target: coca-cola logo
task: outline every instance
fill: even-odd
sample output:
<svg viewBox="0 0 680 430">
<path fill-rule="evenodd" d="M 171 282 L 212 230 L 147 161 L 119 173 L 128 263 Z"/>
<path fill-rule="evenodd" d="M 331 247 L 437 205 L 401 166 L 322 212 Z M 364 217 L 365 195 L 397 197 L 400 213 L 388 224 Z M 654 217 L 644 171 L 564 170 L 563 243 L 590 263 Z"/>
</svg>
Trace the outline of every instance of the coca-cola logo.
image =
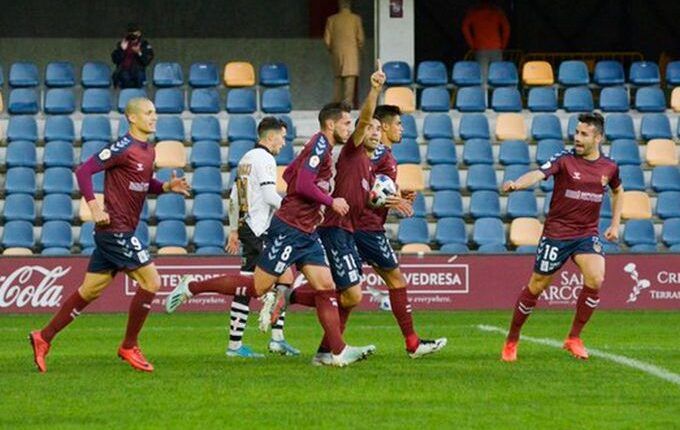
<svg viewBox="0 0 680 430">
<path fill-rule="evenodd" d="M 20 308 L 27 306 L 38 308 L 45 307 L 58 307 L 62 296 L 63 285 L 57 283 L 57 281 L 68 273 L 72 268 L 59 266 L 49 269 L 42 266 L 35 265 L 33 266 L 25 266 L 18 268 L 13 272 L 7 275 L 0 275 L 0 308 L 6 308 L 12 306 Z"/>
</svg>

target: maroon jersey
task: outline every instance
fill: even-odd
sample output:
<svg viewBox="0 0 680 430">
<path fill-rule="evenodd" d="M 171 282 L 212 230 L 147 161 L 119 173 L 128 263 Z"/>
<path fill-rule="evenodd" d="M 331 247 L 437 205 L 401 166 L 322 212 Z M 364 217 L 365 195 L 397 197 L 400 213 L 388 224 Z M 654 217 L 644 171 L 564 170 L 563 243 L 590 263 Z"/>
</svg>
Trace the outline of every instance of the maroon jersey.
<svg viewBox="0 0 680 430">
<path fill-rule="evenodd" d="M 604 195 L 607 191 L 607 184 L 612 189 L 618 188 L 621 183 L 618 166 L 614 161 L 602 154 L 597 160 L 591 161 L 587 160 L 575 154 L 574 150 L 566 150 L 554 156 L 539 168 L 547 177 L 554 176 L 554 188 L 549 211 L 544 228 L 543 235 L 549 238 L 558 239 L 570 239 L 598 235 L 598 225 L 600 209 Z"/>
<path fill-rule="evenodd" d="M 397 162 L 393 154 L 391 149 L 383 145 L 379 145 L 376 149 L 371 159 L 371 163 L 373 166 L 373 174 L 370 182 L 372 186 L 376 175 L 381 174 L 388 176 L 396 183 L 397 173 Z M 372 231 L 385 231 L 384 226 L 388 215 L 389 209 L 385 208 L 373 208 L 365 204 L 361 216 L 357 218 L 355 225 L 355 230 Z"/>
<path fill-rule="evenodd" d="M 332 145 L 324 135 L 319 132 L 314 135 L 295 159 L 284 171 L 283 178 L 287 184 L 287 193 L 275 215 L 287 224 L 308 233 L 312 233 L 321 222 L 323 218 L 323 210 L 324 206 L 317 202 L 308 199 L 296 192 L 296 180 L 301 169 L 306 169 L 315 175 L 314 183 L 326 193 L 330 193 L 330 182 L 332 175 Z"/>
<path fill-rule="evenodd" d="M 110 224 L 101 227 L 97 226 L 95 231 L 122 232 L 132 232 L 136 229 L 147 193 L 149 189 L 149 183 L 153 176 L 153 167 L 155 156 L 154 147 L 148 143 L 136 140 L 130 134 L 126 134 L 115 142 L 101 150 L 94 158 L 101 164 L 105 171 L 104 196 L 104 206 L 110 217 Z"/>
</svg>

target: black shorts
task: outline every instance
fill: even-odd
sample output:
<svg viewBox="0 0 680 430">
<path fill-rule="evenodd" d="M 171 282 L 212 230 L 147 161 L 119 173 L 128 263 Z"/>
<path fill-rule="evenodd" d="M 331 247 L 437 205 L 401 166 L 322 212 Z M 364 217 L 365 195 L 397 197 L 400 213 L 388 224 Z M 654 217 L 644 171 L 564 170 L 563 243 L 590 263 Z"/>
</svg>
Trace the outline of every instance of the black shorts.
<svg viewBox="0 0 680 430">
<path fill-rule="evenodd" d="M 539 274 L 550 275 L 559 270 L 568 260 L 579 254 L 594 254 L 605 255 L 602 243 L 598 235 L 572 239 L 553 239 L 543 236 L 540 241 L 536 253 L 536 258 L 534 267 L 534 271 Z"/>
<path fill-rule="evenodd" d="M 244 222 L 239 225 L 238 231 L 239 241 L 241 242 L 242 252 L 242 257 L 241 272 L 250 273 L 254 273 L 255 267 L 263 248 L 263 241 L 261 237 L 256 236 L 247 223 Z"/>
<path fill-rule="evenodd" d="M 116 272 L 121 270 L 130 271 L 149 264 L 152 262 L 150 254 L 146 246 L 131 232 L 111 233 L 113 232 L 95 232 L 94 239 L 96 247 L 91 255 L 87 271 L 91 273 L 112 272 Z"/>
</svg>

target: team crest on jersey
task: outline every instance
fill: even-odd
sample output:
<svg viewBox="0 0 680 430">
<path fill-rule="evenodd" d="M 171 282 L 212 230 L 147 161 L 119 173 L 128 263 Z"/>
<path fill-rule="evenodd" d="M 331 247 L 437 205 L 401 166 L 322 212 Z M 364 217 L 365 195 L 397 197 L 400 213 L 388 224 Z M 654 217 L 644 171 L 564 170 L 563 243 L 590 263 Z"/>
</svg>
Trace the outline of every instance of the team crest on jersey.
<svg viewBox="0 0 680 430">
<path fill-rule="evenodd" d="M 110 149 L 106 148 L 105 148 L 98 154 L 98 158 L 102 161 L 106 161 L 106 160 L 110 159 L 110 158 L 112 154 Z"/>
<path fill-rule="evenodd" d="M 601 183 L 603 187 L 607 185 L 609 181 L 609 177 L 605 175 L 602 175 L 601 178 Z"/>
<path fill-rule="evenodd" d="M 313 156 L 309 158 L 309 162 L 308 163 L 311 168 L 315 168 L 319 165 L 320 161 L 320 160 L 319 156 L 315 155 L 313 155 Z"/>
</svg>

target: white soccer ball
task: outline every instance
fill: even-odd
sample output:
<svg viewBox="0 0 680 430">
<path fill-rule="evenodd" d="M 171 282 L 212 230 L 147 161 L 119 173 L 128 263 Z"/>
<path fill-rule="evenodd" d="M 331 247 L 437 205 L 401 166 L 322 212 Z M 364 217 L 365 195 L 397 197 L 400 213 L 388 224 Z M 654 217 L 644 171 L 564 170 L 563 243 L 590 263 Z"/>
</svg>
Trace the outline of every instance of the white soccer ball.
<svg viewBox="0 0 680 430">
<path fill-rule="evenodd" d="M 384 207 L 388 197 L 395 196 L 397 193 L 397 188 L 395 183 L 389 176 L 381 174 L 377 174 L 369 195 L 369 204 L 373 207 Z"/>
</svg>

